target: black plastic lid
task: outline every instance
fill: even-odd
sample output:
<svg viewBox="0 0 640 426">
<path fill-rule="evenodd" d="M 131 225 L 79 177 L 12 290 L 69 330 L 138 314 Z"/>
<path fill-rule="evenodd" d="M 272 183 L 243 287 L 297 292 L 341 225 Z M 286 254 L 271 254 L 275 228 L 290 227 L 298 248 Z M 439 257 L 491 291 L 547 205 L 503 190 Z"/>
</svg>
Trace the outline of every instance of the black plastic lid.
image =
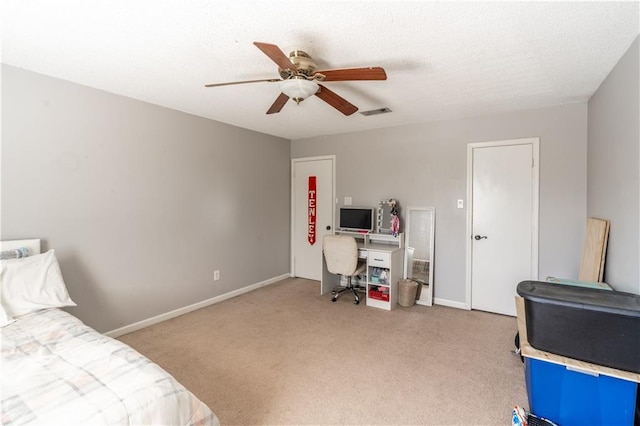
<svg viewBox="0 0 640 426">
<path fill-rule="evenodd" d="M 517 287 L 517 293 L 526 299 L 534 302 L 549 303 L 559 305 L 575 307 L 588 307 L 592 310 L 640 318 L 640 295 L 630 293 L 582 287 L 563 284 L 535 281 L 521 281 Z"/>
</svg>

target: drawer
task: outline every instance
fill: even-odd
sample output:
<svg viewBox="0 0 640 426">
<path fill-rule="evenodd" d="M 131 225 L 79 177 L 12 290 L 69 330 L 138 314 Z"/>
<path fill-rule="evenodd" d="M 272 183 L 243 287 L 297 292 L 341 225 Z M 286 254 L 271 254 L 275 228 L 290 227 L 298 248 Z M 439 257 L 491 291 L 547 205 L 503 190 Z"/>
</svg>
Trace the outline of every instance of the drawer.
<svg viewBox="0 0 640 426">
<path fill-rule="evenodd" d="M 381 252 L 369 250 L 368 261 L 368 265 L 373 267 L 377 267 L 390 268 L 391 266 L 391 253 L 387 252 Z"/>
</svg>

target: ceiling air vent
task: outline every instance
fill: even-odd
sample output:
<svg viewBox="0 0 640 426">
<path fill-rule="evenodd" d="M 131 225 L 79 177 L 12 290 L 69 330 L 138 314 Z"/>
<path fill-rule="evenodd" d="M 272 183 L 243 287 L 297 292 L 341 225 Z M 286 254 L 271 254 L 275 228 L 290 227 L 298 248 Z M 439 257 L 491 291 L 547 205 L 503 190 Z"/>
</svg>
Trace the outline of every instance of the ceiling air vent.
<svg viewBox="0 0 640 426">
<path fill-rule="evenodd" d="M 386 107 L 382 108 L 373 110 L 365 111 L 359 113 L 365 116 L 370 116 L 375 115 L 389 113 L 393 111 L 388 108 L 389 107 Z"/>
</svg>

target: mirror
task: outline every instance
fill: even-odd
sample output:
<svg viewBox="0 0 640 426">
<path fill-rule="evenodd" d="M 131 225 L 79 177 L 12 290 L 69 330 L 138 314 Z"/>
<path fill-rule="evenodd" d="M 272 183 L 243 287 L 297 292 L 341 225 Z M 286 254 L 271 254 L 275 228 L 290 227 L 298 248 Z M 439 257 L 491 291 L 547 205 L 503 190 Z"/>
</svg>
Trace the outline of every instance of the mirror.
<svg viewBox="0 0 640 426">
<path fill-rule="evenodd" d="M 434 236 L 435 208 L 429 207 L 423 207 L 419 208 L 406 208 L 405 244 L 406 248 L 405 257 L 405 269 L 404 276 L 419 283 L 416 303 L 428 306 L 431 306 L 433 302 L 433 270 Z"/>
</svg>

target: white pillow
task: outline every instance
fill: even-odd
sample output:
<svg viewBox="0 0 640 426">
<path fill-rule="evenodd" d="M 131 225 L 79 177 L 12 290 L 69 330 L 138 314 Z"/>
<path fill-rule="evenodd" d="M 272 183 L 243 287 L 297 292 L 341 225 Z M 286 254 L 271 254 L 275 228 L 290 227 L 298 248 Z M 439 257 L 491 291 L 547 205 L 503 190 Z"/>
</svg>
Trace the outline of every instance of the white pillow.
<svg viewBox="0 0 640 426">
<path fill-rule="evenodd" d="M 48 308 L 70 306 L 77 306 L 70 298 L 63 280 L 55 253 L 53 249 L 43 254 L 23 258 L 2 261 L 0 276 L 2 280 L 2 305 L 10 316 L 14 317 L 41 309 Z"/>
<path fill-rule="evenodd" d="M 3 327 L 15 321 L 15 320 L 10 317 L 6 312 L 2 306 L 0 304 L 0 327 Z"/>
</svg>

